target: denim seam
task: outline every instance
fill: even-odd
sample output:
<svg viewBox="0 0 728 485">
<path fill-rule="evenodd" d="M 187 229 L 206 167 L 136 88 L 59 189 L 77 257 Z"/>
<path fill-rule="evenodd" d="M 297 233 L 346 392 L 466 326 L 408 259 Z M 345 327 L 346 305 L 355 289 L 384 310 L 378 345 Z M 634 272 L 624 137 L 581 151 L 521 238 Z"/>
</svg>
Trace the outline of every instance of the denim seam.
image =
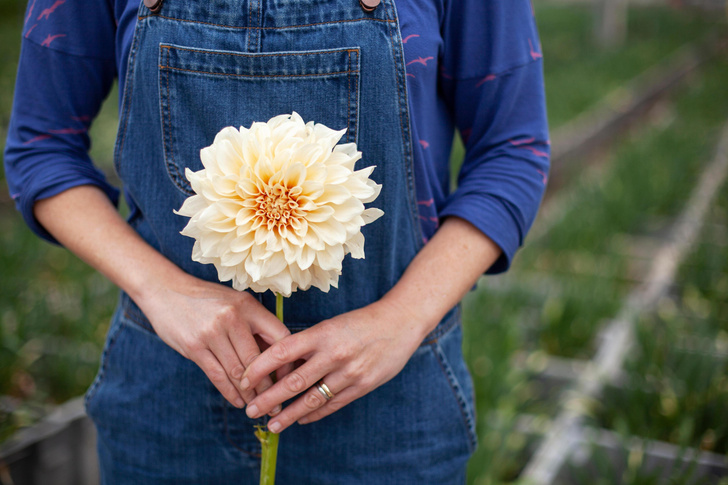
<svg viewBox="0 0 728 485">
<path fill-rule="evenodd" d="M 133 94 L 133 77 L 136 60 L 136 52 L 138 47 L 140 27 L 137 23 L 135 30 L 127 64 L 126 82 L 122 102 L 122 116 L 120 120 L 117 137 L 117 143 L 115 147 L 114 158 L 114 164 L 117 174 L 122 177 L 121 169 L 122 165 L 121 160 L 122 153 L 127 131 L 129 118 L 129 113 L 131 109 L 131 98 Z"/>
<path fill-rule="evenodd" d="M 435 342 L 430 347 L 441 369 L 447 380 L 454 397 L 461 412 L 462 424 L 464 425 L 470 453 L 475 451 L 477 444 L 477 438 L 475 434 L 474 416 L 466 401 L 461 387 L 439 343 Z"/>
<path fill-rule="evenodd" d="M 234 26 L 222 24 L 170 17 L 158 15 L 146 15 L 144 16 L 139 16 L 137 21 L 141 21 L 151 17 L 156 18 L 163 18 L 161 19 L 190 23 L 194 23 L 214 26 L 232 29 L 243 30 L 247 29 L 254 30 L 283 30 L 287 29 L 313 27 L 325 25 L 356 22 L 367 21 L 390 23 L 395 21 L 388 19 L 367 18 L 367 17 L 362 18 L 341 20 L 333 21 L 319 22 L 307 24 L 296 25 L 277 27 L 265 27 L 261 26 L 257 27 L 249 26 Z"/>
<path fill-rule="evenodd" d="M 401 35 L 396 7 L 393 1 L 390 7 L 385 1 L 387 15 L 391 15 L 390 41 L 395 65 L 395 71 L 397 79 L 397 88 L 399 108 L 400 126 L 402 138 L 404 167 L 407 181 L 407 197 L 412 226 L 412 235 L 418 252 L 423 246 L 423 237 L 416 200 L 413 161 L 412 156 L 412 146 L 411 131 L 409 125 L 409 115 L 406 70 L 403 55 L 403 48 L 401 42 Z"/>
<path fill-rule="evenodd" d="M 159 46 L 162 49 L 167 49 L 168 51 L 175 50 L 198 53 L 216 55 L 222 55 L 240 57 L 280 57 L 301 56 L 310 55 L 329 54 L 358 52 L 358 49 L 353 48 L 333 49 L 324 49 L 309 51 L 274 53 L 244 53 L 208 50 L 202 49 L 196 49 L 187 47 L 183 47 L 167 44 L 163 44 Z"/>
<path fill-rule="evenodd" d="M 171 111 L 171 101 L 169 71 L 161 64 L 159 64 L 160 76 L 164 75 L 166 91 L 166 95 L 161 103 L 163 113 L 161 114 L 163 147 L 165 167 L 168 174 L 175 185 L 187 195 L 195 195 L 191 187 L 182 176 L 179 168 L 174 162 L 173 141 Z M 163 47 L 160 50 L 160 59 L 162 56 L 162 52 L 166 52 L 166 65 L 170 62 L 170 50 Z M 160 102 L 163 95 L 160 92 Z"/>
<path fill-rule="evenodd" d="M 351 131 L 350 127 L 351 117 L 351 75 L 347 75 L 347 115 L 348 113 L 347 120 L 347 125 L 348 141 L 351 141 Z M 346 72 L 351 72 L 352 67 L 351 54 L 351 50 L 348 50 L 348 71 Z"/>
<path fill-rule="evenodd" d="M 91 401 L 95 397 L 99 387 L 103 380 L 108 366 L 108 361 L 109 355 L 115 344 L 122 328 L 120 324 L 122 322 L 118 322 L 117 326 L 114 329 L 114 333 L 109 336 L 108 344 L 102 354 L 100 367 L 97 375 L 92 384 L 89 388 L 84 397 L 84 404 L 87 410 Z"/>
<path fill-rule="evenodd" d="M 352 71 L 352 70 L 332 72 L 307 74 L 291 74 L 273 75 L 247 74 L 225 73 L 188 69 L 159 65 L 158 67 L 163 70 L 171 70 L 185 72 L 189 72 L 201 74 L 206 74 L 224 76 L 250 78 L 289 78 L 312 77 L 322 77 L 346 74 L 358 73 L 358 71 Z"/>
<path fill-rule="evenodd" d="M 427 336 L 421 346 L 431 345 L 437 343 L 439 339 L 457 325 L 460 320 L 461 312 L 461 308 L 459 304 L 453 314 L 446 322 L 442 322 L 431 332 Z"/>
</svg>

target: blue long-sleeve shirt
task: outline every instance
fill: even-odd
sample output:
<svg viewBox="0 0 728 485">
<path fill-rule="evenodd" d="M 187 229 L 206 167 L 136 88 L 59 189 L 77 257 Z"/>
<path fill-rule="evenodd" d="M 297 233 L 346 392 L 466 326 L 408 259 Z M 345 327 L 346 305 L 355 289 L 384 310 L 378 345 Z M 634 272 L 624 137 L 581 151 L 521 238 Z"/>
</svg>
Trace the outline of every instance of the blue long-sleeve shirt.
<svg viewBox="0 0 728 485">
<path fill-rule="evenodd" d="M 413 141 L 417 201 L 424 238 L 431 238 L 443 217 L 457 216 L 470 222 L 500 246 L 504 253 L 488 272 L 505 271 L 533 221 L 545 187 L 549 164 L 549 148 L 540 47 L 530 0 L 410 0 L 397 2 L 405 55 Z M 55 241 L 33 216 L 33 203 L 79 185 L 96 185 L 116 203 L 119 191 L 110 185 L 88 156 L 88 128 L 118 76 L 122 93 L 139 0 L 30 0 L 26 12 L 15 97 L 5 152 L 5 168 L 11 196 L 31 229 L 46 239 Z M 467 149 L 455 192 L 450 193 L 449 157 L 455 128 L 459 129 Z"/>
</svg>

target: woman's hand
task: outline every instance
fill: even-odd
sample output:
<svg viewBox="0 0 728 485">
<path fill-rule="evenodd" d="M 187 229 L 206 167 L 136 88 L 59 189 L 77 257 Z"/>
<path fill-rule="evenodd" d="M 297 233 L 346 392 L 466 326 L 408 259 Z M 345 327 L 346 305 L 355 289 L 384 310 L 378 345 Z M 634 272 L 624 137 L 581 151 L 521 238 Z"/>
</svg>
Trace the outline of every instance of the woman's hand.
<svg viewBox="0 0 728 485">
<path fill-rule="evenodd" d="M 258 340 L 265 348 L 289 335 L 290 331 L 254 297 L 246 292 L 239 292 L 228 287 L 187 276 L 171 285 L 159 288 L 155 291 L 147 293 L 139 302 L 140 307 L 147 316 L 159 337 L 172 348 L 197 364 L 226 399 L 239 409 L 273 384 L 268 374 L 252 389 L 242 390 L 241 379 L 247 367 L 261 352 Z M 281 378 L 291 367 L 284 366 L 278 374 Z M 280 411 L 280 407 L 272 410 L 272 414 Z"/>
<path fill-rule="evenodd" d="M 405 308 L 399 308 L 388 301 L 382 300 L 361 309 L 343 314 L 276 342 L 247 368 L 242 388 L 249 389 L 260 386 L 271 372 L 302 359 L 306 362 L 288 374 L 267 391 L 261 393 L 247 406 L 247 415 L 256 418 L 279 408 L 283 402 L 300 394 L 300 397 L 269 422 L 268 427 L 272 432 L 279 432 L 297 421 L 302 424 L 316 421 L 338 410 L 390 380 L 400 372 L 426 335 L 427 329 L 435 325 L 429 322 L 416 322 L 412 313 Z M 316 386 L 321 379 L 334 396 L 328 400 Z"/>
<path fill-rule="evenodd" d="M 279 432 L 297 421 L 302 424 L 313 422 L 332 413 L 391 379 L 400 371 L 425 337 L 471 288 L 478 278 L 502 253 L 495 243 L 467 221 L 452 217 L 446 219 L 435 235 L 415 257 L 397 284 L 378 302 L 320 323 L 311 328 L 281 340 L 262 353 L 247 369 L 242 384 L 246 390 L 259 386 L 268 373 L 303 358 L 306 362 L 248 404 L 248 416 L 258 417 L 276 408 L 286 400 L 301 394 L 302 395 L 268 423 L 269 430 Z M 334 395 L 328 401 L 317 386 L 320 379 Z"/>
<path fill-rule="evenodd" d="M 39 222 L 64 245 L 123 289 L 141 308 L 162 340 L 180 353 L 198 364 L 211 381 L 232 404 L 242 408 L 242 401 L 250 401 L 256 393 L 251 389 L 244 392 L 240 387 L 240 379 L 246 366 L 260 353 L 259 345 L 268 345 L 290 334 L 288 330 L 250 294 L 238 292 L 220 284 L 206 282 L 188 275 L 143 240 L 119 215 L 104 193 L 94 186 L 78 186 L 36 203 L 34 211 Z M 262 391 L 271 385 L 270 379 L 261 379 L 255 389 Z M 279 372 L 280 377 L 288 370 L 284 366 Z M 255 336 L 261 337 L 256 343 Z"/>
</svg>

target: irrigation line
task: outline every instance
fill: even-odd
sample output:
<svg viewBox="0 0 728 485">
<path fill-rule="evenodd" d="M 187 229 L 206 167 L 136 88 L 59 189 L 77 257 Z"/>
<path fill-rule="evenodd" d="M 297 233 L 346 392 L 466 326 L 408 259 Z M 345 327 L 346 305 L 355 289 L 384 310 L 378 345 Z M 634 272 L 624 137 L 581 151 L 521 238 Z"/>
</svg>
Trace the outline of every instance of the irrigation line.
<svg viewBox="0 0 728 485">
<path fill-rule="evenodd" d="M 589 408 L 589 403 L 596 399 L 606 384 L 618 376 L 632 343 L 635 321 L 639 315 L 650 311 L 671 287 L 679 265 L 698 236 L 709 208 L 728 172 L 728 123 L 725 123 L 715 157 L 704 171 L 685 208 L 679 217 L 665 244 L 658 249 L 647 280 L 629 295 L 617 317 L 608 324 L 601 336 L 597 352 L 571 390 L 566 393 L 561 403 L 561 410 L 522 474 L 528 484 L 544 485 L 553 483 L 563 465 L 581 441 L 584 431 L 582 421 Z"/>
</svg>

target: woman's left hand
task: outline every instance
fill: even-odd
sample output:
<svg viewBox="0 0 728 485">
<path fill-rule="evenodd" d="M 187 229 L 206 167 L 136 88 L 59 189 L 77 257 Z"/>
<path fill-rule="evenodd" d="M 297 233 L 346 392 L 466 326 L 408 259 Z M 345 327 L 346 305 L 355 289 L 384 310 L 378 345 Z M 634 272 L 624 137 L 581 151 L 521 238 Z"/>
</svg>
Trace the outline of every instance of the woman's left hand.
<svg viewBox="0 0 728 485">
<path fill-rule="evenodd" d="M 390 380 L 400 372 L 433 325 L 418 320 L 413 313 L 386 300 L 381 300 L 363 308 L 340 315 L 278 341 L 254 360 L 247 369 L 242 384 L 243 389 L 255 388 L 262 379 L 283 366 L 301 360 L 306 361 L 272 387 L 257 396 L 247 407 L 247 415 L 253 419 L 270 413 L 276 406 L 296 396 L 301 396 L 268 422 L 268 428 L 274 432 L 280 432 L 295 422 L 304 424 L 316 421 L 338 410 Z M 334 396 L 328 400 L 316 385 L 321 379 Z"/>
</svg>

